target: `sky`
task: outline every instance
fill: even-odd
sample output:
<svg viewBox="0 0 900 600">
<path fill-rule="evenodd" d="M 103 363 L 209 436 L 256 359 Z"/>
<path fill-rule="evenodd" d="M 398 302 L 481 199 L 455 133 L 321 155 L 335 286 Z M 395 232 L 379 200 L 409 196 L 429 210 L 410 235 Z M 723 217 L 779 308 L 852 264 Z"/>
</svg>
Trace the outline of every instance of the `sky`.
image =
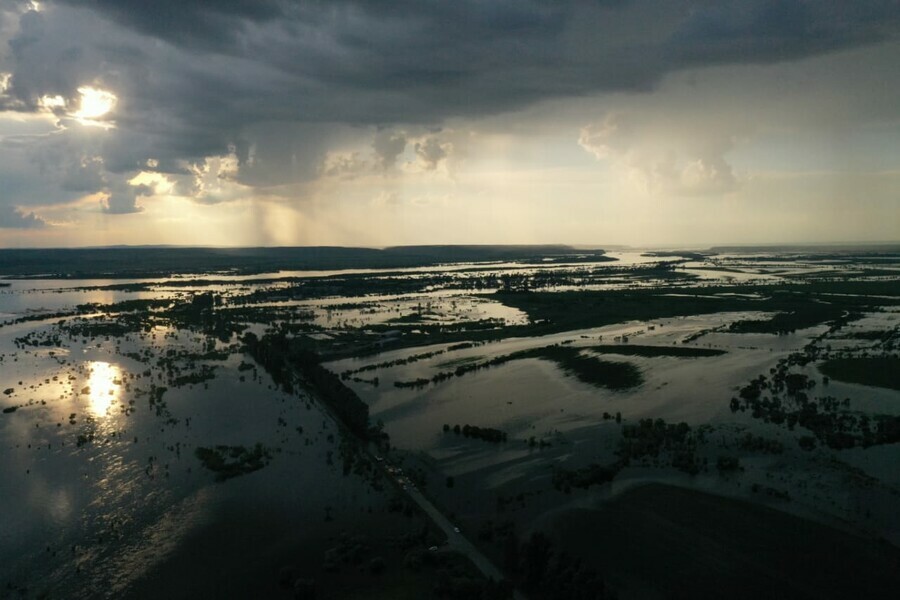
<svg viewBox="0 0 900 600">
<path fill-rule="evenodd" d="M 713 245 L 900 241 L 900 2 L 896 0 L 451 0 L 60 0 L 32 1 L 0 0 L 0 248 L 161 244 L 234 246 L 561 243 L 567 244 L 696 247 Z"/>
</svg>

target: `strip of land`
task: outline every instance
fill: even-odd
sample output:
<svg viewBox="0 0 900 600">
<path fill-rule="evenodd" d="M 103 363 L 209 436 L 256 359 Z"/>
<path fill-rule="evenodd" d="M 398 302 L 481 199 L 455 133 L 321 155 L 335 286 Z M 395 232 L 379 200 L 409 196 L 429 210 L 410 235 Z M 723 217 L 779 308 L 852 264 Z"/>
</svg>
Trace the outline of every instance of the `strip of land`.
<svg viewBox="0 0 900 600">
<path fill-rule="evenodd" d="M 556 534 L 565 548 L 620 586 L 620 598 L 635 597 L 643 593 L 648 597 L 749 598 L 895 598 L 900 585 L 900 551 L 886 543 L 861 538 L 763 506 L 668 485 L 652 484 L 632 489 L 598 509 L 577 509 L 566 512 L 555 523 Z"/>
</svg>

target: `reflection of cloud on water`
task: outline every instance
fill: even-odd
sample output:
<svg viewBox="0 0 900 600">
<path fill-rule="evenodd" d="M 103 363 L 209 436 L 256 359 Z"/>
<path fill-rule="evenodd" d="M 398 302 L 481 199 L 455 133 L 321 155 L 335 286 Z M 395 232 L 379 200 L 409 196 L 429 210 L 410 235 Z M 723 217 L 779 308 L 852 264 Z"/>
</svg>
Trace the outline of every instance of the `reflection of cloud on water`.
<svg viewBox="0 0 900 600">
<path fill-rule="evenodd" d="M 62 488 L 54 491 L 49 499 L 47 505 L 51 516 L 56 523 L 65 524 L 72 514 L 72 502 L 68 490 Z"/>
<path fill-rule="evenodd" d="M 176 503 L 166 494 L 148 496 L 154 507 L 162 509 L 160 516 L 144 524 L 139 524 L 117 550 L 115 556 L 110 556 L 108 561 L 97 561 L 90 565 L 92 575 L 107 583 L 109 592 L 116 596 L 122 595 L 131 585 L 174 554 L 187 536 L 210 524 L 212 515 L 208 507 L 214 497 L 211 489 L 201 489 Z M 133 508 L 128 508 L 127 503 L 119 509 L 130 515 Z"/>
<path fill-rule="evenodd" d="M 48 479 L 36 473 L 29 480 L 27 490 L 27 501 L 29 506 L 41 509 L 42 519 L 48 518 L 52 526 L 64 526 L 73 515 L 73 500 L 67 487 L 52 479 Z"/>
</svg>

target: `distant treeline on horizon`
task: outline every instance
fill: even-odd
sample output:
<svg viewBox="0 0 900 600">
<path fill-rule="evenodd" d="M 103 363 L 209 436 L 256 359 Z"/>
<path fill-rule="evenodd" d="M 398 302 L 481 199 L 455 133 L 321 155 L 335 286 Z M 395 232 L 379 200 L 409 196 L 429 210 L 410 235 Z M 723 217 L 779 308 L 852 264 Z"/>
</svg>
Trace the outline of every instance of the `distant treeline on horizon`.
<svg viewBox="0 0 900 600">
<path fill-rule="evenodd" d="M 31 249 L 0 249 L 0 277 L 44 277 L 51 276 L 77 278 L 130 277 L 154 277 L 174 274 L 224 272 L 231 274 L 250 274 L 289 270 L 323 270 L 365 268 L 405 268 L 464 262 L 527 261 L 569 257 L 594 260 L 610 260 L 601 249 L 583 250 L 564 245 L 433 245 L 429 246 L 403 246 L 383 248 L 321 247 L 261 247 L 243 248 L 162 246 Z"/>
<path fill-rule="evenodd" d="M 852 243 L 818 244 L 752 245 L 713 246 L 709 248 L 709 253 L 802 253 L 807 254 L 811 253 L 848 254 L 864 253 L 868 254 L 877 253 L 886 253 L 893 254 L 900 253 L 900 242 L 886 242 L 882 243 Z"/>
<path fill-rule="evenodd" d="M 552 262 L 602 262 L 615 260 L 598 248 L 582 248 L 560 244 L 543 245 L 424 245 L 378 248 L 327 246 L 292 247 L 195 247 L 173 246 L 112 246 L 108 247 L 0 249 L 0 278 L 145 278 L 184 274 L 213 274 L 248 275 L 281 271 L 360 269 L 380 269 L 424 267 L 453 263 L 515 262 L 541 264 Z M 660 250 L 649 252 L 647 256 L 674 257 L 680 256 L 697 260 L 717 254 L 803 254 L 808 256 L 891 255 L 900 254 L 900 243 L 868 244 L 720 246 L 693 251 Z M 614 250 L 626 250 L 621 245 Z"/>
</svg>

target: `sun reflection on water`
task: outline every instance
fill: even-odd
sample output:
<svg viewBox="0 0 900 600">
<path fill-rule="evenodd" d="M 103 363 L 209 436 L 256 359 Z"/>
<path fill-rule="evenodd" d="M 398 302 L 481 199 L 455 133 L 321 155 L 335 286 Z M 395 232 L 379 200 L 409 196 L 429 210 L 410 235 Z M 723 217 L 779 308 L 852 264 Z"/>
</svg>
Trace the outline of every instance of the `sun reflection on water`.
<svg viewBox="0 0 900 600">
<path fill-rule="evenodd" d="M 100 417 L 107 416 L 110 408 L 119 399 L 122 373 L 118 366 L 103 361 L 93 361 L 88 364 L 89 376 L 87 383 L 89 390 L 88 398 L 90 411 L 96 416 Z"/>
</svg>

